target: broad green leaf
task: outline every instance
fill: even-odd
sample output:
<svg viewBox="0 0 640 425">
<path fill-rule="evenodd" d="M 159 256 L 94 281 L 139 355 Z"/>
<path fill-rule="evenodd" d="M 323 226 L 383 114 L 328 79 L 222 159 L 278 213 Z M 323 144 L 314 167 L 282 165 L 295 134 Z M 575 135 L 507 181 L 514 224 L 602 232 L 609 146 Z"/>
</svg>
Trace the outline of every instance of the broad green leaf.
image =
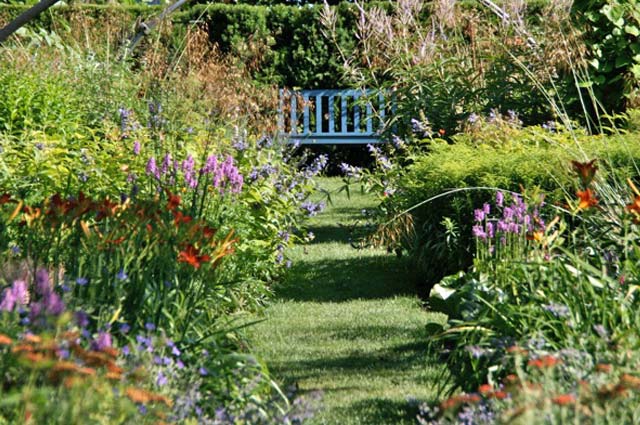
<svg viewBox="0 0 640 425">
<path fill-rule="evenodd" d="M 638 27 L 630 25 L 626 25 L 625 28 L 625 32 L 634 36 L 636 36 L 640 35 L 640 30 Z"/>
<path fill-rule="evenodd" d="M 455 289 L 447 288 L 439 284 L 435 284 L 431 291 L 431 297 L 438 298 L 444 300 L 446 300 L 456 292 L 456 290 Z"/>
</svg>

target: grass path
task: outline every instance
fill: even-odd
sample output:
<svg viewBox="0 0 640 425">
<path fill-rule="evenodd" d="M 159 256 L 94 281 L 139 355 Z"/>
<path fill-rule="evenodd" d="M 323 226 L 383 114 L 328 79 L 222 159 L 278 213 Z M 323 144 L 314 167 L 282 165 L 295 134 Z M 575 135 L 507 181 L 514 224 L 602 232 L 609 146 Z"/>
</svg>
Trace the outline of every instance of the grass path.
<svg viewBox="0 0 640 425">
<path fill-rule="evenodd" d="M 302 393 L 320 390 L 324 393 L 320 411 L 311 423 L 318 424 L 414 424 L 417 408 L 409 399 L 430 400 L 434 397 L 434 382 L 441 369 L 437 361 L 428 355 L 426 348 L 427 333 L 424 326 L 429 322 L 443 322 L 444 316 L 424 311 L 413 291 L 403 262 L 381 250 L 355 250 L 348 244 L 348 232 L 341 224 L 351 223 L 360 216 L 362 209 L 373 206 L 374 200 L 360 194 L 353 194 L 349 200 L 344 193 L 332 195 L 333 203 L 326 212 L 312 219 L 309 226 L 316 236 L 313 244 L 296 248 L 292 254 L 294 265 L 285 281 L 276 287 L 276 300 L 266 311 L 264 321 L 251 328 L 249 335 L 255 354 L 267 363 L 275 379 L 284 387 L 295 384 Z M 324 179 L 321 184 L 334 193 L 340 184 L 336 179 Z"/>
</svg>

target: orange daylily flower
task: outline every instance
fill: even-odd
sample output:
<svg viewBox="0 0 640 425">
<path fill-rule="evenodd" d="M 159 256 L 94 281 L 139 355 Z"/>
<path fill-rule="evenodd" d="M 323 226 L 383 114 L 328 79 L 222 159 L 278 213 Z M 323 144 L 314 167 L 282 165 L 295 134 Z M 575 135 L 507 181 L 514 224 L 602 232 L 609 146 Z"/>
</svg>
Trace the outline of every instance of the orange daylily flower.
<svg viewBox="0 0 640 425">
<path fill-rule="evenodd" d="M 42 339 L 40 336 L 32 334 L 27 334 L 23 336 L 23 341 L 27 343 L 37 344 L 41 344 L 43 340 Z"/>
<path fill-rule="evenodd" d="M 598 168 L 595 163 L 598 159 L 594 159 L 584 163 L 576 161 L 571 161 L 573 170 L 576 172 L 580 179 L 584 188 L 588 187 L 593 180 L 596 172 Z"/>
<path fill-rule="evenodd" d="M 79 192 L 77 199 L 69 201 L 69 208 L 73 211 L 73 215 L 72 213 L 73 218 L 77 218 L 83 215 L 95 207 L 94 203 L 90 198 L 86 197 L 83 192 Z"/>
<path fill-rule="evenodd" d="M 600 363 L 596 365 L 596 371 L 603 373 L 607 373 L 611 372 L 612 368 L 612 365 L 610 364 Z"/>
<path fill-rule="evenodd" d="M 611 384 L 607 384 L 602 386 L 598 390 L 598 396 L 603 399 L 610 399 L 618 397 L 626 397 L 628 394 L 627 388 L 622 384 L 616 384 L 618 385 Z"/>
<path fill-rule="evenodd" d="M 624 373 L 620 378 L 620 384 L 626 388 L 629 388 L 640 389 L 640 378 L 637 377 L 629 374 Z"/>
<path fill-rule="evenodd" d="M 183 223 L 188 223 L 192 221 L 192 217 L 185 215 L 180 211 L 178 211 L 173 213 L 174 217 L 174 223 L 176 227 Z"/>
<path fill-rule="evenodd" d="M 481 397 L 476 394 L 459 394 L 461 395 L 454 396 L 448 399 L 443 401 L 440 406 L 442 410 L 446 410 L 456 408 L 462 404 L 469 403 L 477 403 L 481 401 Z"/>
<path fill-rule="evenodd" d="M 576 194 L 579 199 L 577 210 L 583 210 L 598 205 L 598 200 L 596 197 L 594 192 L 589 188 L 588 188 L 583 191 L 577 191 Z"/>
<path fill-rule="evenodd" d="M 506 351 L 507 353 L 519 355 L 523 356 L 527 356 L 528 354 L 528 350 L 516 345 L 507 348 Z"/>
<path fill-rule="evenodd" d="M 217 231 L 217 229 L 212 228 L 208 226 L 204 226 L 202 230 L 202 233 L 205 238 L 206 239 L 210 239 L 214 237 Z"/>
<path fill-rule="evenodd" d="M 107 364 L 106 367 L 109 373 L 111 373 L 121 375 L 124 373 L 124 369 L 121 367 L 117 366 L 114 362 L 111 362 Z"/>
<path fill-rule="evenodd" d="M 34 351 L 34 347 L 28 344 L 19 344 L 14 346 L 13 346 L 11 350 L 12 353 L 17 353 L 32 352 Z"/>
<path fill-rule="evenodd" d="M 208 255 L 199 255 L 199 251 L 191 244 L 186 247 L 187 248 L 178 254 L 178 262 L 183 262 L 187 263 L 191 265 L 197 269 L 200 267 L 201 263 L 210 261 L 211 257 Z"/>
<path fill-rule="evenodd" d="M 103 352 L 103 353 L 115 359 L 119 354 L 121 352 L 117 349 L 112 347 L 105 347 L 100 350 Z"/>
<path fill-rule="evenodd" d="M 0 334 L 0 345 L 11 345 L 13 342 L 13 340 L 8 336 L 4 334 Z"/>
<path fill-rule="evenodd" d="M 168 198 L 167 206 L 167 210 L 169 211 L 173 211 L 180 205 L 181 201 L 181 197 L 177 195 L 172 194 L 168 191 L 169 200 Z"/>
<path fill-rule="evenodd" d="M 553 367 L 561 362 L 561 360 L 555 357 L 550 355 L 546 355 L 536 359 L 529 360 L 528 365 L 539 369 L 548 368 Z"/>
<path fill-rule="evenodd" d="M 542 242 L 544 236 L 544 232 L 540 231 L 531 231 L 533 232 L 528 232 L 526 235 L 526 239 L 530 241 Z"/>
<path fill-rule="evenodd" d="M 625 208 L 628 212 L 632 213 L 636 218 L 636 221 L 640 216 L 640 195 L 637 196 L 636 195 L 632 203 L 627 205 Z"/>
<path fill-rule="evenodd" d="M 134 402 L 137 403 L 145 404 L 153 402 L 161 402 L 170 407 L 173 405 L 172 401 L 166 397 L 159 394 L 156 394 L 140 388 L 128 387 L 125 392 L 128 398 Z"/>
<path fill-rule="evenodd" d="M 97 205 L 98 212 L 96 216 L 96 220 L 99 221 L 106 217 L 110 217 L 114 216 L 119 206 L 119 204 L 115 202 L 111 202 L 108 198 L 105 198 L 102 203 Z"/>
<path fill-rule="evenodd" d="M 21 358 L 25 359 L 32 363 L 33 364 L 40 364 L 45 362 L 50 359 L 45 356 L 44 354 L 35 352 L 27 352 L 23 354 Z"/>
<path fill-rule="evenodd" d="M 501 400 L 507 399 L 508 395 L 505 391 L 503 391 L 499 390 L 501 391 L 497 391 L 491 395 L 493 396 L 491 397 Z"/>
<path fill-rule="evenodd" d="M 519 378 L 514 374 L 510 374 L 506 376 L 503 381 L 506 385 L 509 385 L 514 384 L 519 382 Z"/>
<path fill-rule="evenodd" d="M 571 394 L 562 394 L 552 398 L 552 402 L 555 404 L 562 406 L 570 404 L 575 404 L 576 400 L 575 396 Z"/>
<path fill-rule="evenodd" d="M 87 365 L 92 366 L 105 366 L 112 362 L 109 356 L 103 353 L 95 351 L 86 351 L 79 356 L 84 360 Z"/>
<path fill-rule="evenodd" d="M 9 193 L 5 193 L 0 196 L 0 206 L 5 204 L 6 203 L 12 202 L 11 196 Z"/>
<path fill-rule="evenodd" d="M 478 389 L 478 392 L 484 395 L 493 393 L 493 388 L 491 385 L 487 384 L 482 384 L 484 385 L 480 385 Z"/>
<path fill-rule="evenodd" d="M 58 192 L 51 197 L 50 202 L 51 206 L 45 215 L 54 215 L 63 216 L 68 212 L 71 207 L 71 205 L 69 201 L 63 199 Z"/>
<path fill-rule="evenodd" d="M 30 226 L 33 222 L 41 216 L 41 209 L 36 207 L 33 208 L 29 206 L 24 206 L 23 208 L 24 218 L 23 223 L 24 223 Z"/>
<path fill-rule="evenodd" d="M 68 361 L 57 361 L 53 366 L 51 370 L 53 372 L 77 372 L 81 367 L 78 365 L 72 362 Z"/>
</svg>

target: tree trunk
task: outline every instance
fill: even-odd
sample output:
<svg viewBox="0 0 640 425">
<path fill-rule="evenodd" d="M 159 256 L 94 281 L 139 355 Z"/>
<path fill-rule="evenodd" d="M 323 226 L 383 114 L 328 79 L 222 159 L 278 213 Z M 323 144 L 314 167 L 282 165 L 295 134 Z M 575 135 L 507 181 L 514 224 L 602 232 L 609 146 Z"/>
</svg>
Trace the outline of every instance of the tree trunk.
<svg viewBox="0 0 640 425">
<path fill-rule="evenodd" d="M 33 19 L 42 12 L 52 6 L 60 0 L 41 0 L 41 1 L 21 14 L 15 19 L 5 26 L 4 28 L 0 29 L 0 44 L 2 43 L 11 35 L 21 27 Z"/>
</svg>

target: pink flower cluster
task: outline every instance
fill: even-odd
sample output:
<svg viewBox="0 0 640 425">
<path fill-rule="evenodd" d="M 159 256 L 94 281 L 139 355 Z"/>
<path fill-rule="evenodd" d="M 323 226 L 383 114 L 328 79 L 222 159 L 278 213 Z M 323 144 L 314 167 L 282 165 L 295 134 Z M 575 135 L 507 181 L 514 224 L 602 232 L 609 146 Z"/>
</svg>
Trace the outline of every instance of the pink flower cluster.
<svg viewBox="0 0 640 425">
<path fill-rule="evenodd" d="M 19 307 L 27 304 L 29 300 L 29 294 L 27 284 L 24 280 L 17 280 L 8 288 L 4 289 L 2 296 L 2 301 L 0 301 L 0 311 L 6 311 L 10 312 Z"/>
<path fill-rule="evenodd" d="M 479 239 L 485 240 L 494 238 L 498 233 L 501 237 L 501 243 L 506 243 L 506 234 L 513 234 L 517 235 L 545 229 L 545 223 L 539 215 L 538 208 L 544 205 L 543 201 L 530 212 L 528 206 L 519 196 L 514 194 L 512 204 L 503 208 L 501 217 L 497 221 L 489 219 L 491 208 L 489 204 L 485 203 L 482 209 L 478 209 L 474 210 L 474 216 L 475 224 L 472 229 L 473 236 Z M 503 207 L 504 203 L 504 195 L 501 191 L 496 194 L 496 206 Z"/>
<path fill-rule="evenodd" d="M 63 300 L 53 289 L 49 275 L 46 269 L 41 268 L 36 271 L 35 280 L 35 291 L 36 301 L 31 299 L 27 282 L 24 280 L 17 280 L 8 288 L 4 289 L 0 303 L 0 311 L 4 311 L 11 312 L 29 304 L 30 313 L 29 315 L 31 320 L 50 315 L 56 316 L 62 314 L 65 310 L 65 306 Z"/>
<path fill-rule="evenodd" d="M 226 192 L 235 193 L 239 193 L 242 189 L 244 183 L 244 179 L 234 162 L 234 158 L 229 155 L 223 158 L 216 155 L 212 155 L 208 156 L 203 167 L 197 170 L 195 160 L 190 153 L 181 163 L 172 159 L 171 154 L 166 154 L 159 168 L 154 157 L 150 157 L 147 163 L 146 170 L 147 175 L 153 176 L 157 181 L 166 177 L 170 184 L 174 184 L 178 173 L 182 173 L 182 176 L 187 187 L 191 189 L 201 188 L 210 183 L 214 188 L 219 189 L 221 194 Z"/>
</svg>

